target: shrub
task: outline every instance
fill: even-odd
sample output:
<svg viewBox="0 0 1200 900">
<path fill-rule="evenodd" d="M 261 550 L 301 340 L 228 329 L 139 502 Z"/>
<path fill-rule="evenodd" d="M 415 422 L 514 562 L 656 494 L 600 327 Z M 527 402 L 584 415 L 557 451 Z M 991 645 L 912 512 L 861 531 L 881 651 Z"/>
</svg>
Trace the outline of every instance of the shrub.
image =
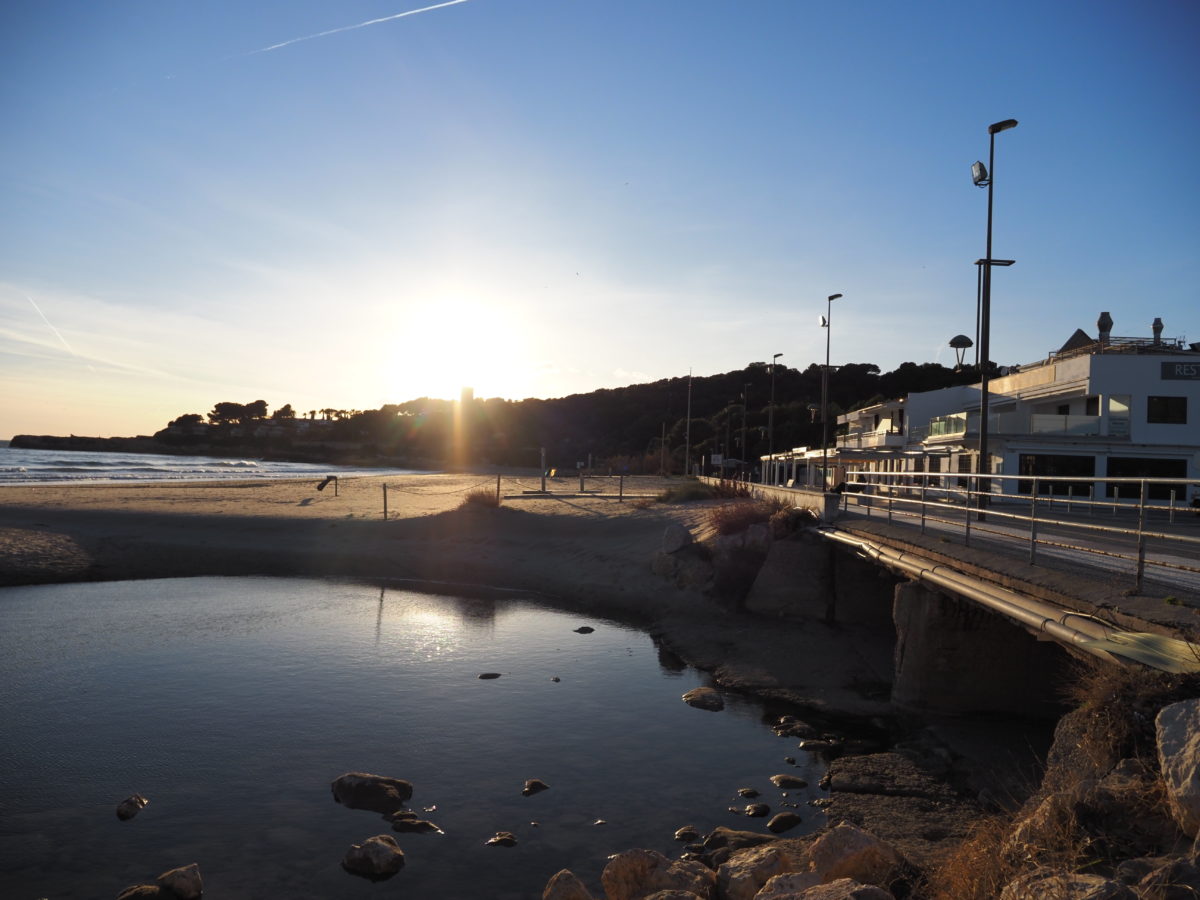
<svg viewBox="0 0 1200 900">
<path fill-rule="evenodd" d="M 751 525 L 770 521 L 773 515 L 788 506 L 784 501 L 772 499 L 773 500 L 740 500 L 714 508 L 709 514 L 710 523 L 718 534 L 725 535 L 738 533 L 745 530 Z"/>
<path fill-rule="evenodd" d="M 746 482 L 735 480 L 721 479 L 713 489 L 713 495 L 720 499 L 732 499 L 749 498 L 751 495 L 749 486 Z"/>
<path fill-rule="evenodd" d="M 690 481 L 683 484 L 670 487 L 658 495 L 659 502 L 668 503 L 682 503 L 713 499 L 715 495 L 714 489 L 703 483 L 696 481 Z"/>
<path fill-rule="evenodd" d="M 480 507 L 490 507 L 494 508 L 500 506 L 500 500 L 496 491 L 490 488 L 484 488 L 480 487 L 468 492 L 464 497 L 462 502 L 459 508 Z"/>
</svg>

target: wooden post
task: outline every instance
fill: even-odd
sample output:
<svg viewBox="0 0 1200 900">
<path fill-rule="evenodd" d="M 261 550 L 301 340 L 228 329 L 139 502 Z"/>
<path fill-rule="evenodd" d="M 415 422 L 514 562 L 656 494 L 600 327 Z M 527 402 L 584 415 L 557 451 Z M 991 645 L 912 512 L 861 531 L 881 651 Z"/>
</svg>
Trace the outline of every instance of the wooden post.
<svg viewBox="0 0 1200 900">
<path fill-rule="evenodd" d="M 624 477 L 623 474 L 619 476 L 619 502 L 623 502 L 623 481 Z"/>
<path fill-rule="evenodd" d="M 386 483 L 382 484 L 383 504 L 383 517 L 386 521 L 388 518 L 388 488 Z"/>
<path fill-rule="evenodd" d="M 499 473 L 497 476 L 496 489 L 496 501 L 498 507 L 501 501 L 501 476 Z"/>
</svg>

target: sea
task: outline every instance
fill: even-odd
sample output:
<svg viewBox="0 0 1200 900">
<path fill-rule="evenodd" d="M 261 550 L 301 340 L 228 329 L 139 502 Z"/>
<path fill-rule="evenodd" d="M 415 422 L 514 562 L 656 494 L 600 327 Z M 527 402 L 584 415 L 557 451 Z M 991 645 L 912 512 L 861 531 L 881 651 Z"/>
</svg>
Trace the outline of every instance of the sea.
<svg viewBox="0 0 1200 900">
<path fill-rule="evenodd" d="M 0 443 L 0 485 L 73 483 L 77 484 L 241 480 L 321 477 L 332 474 L 340 476 L 414 474 L 413 470 L 394 468 L 370 468 L 269 460 L 149 454 L 11 448 L 5 440 Z"/>
<path fill-rule="evenodd" d="M 362 898 L 392 896 L 470 900 L 524 900 L 539 897 L 550 876 L 569 867 L 601 897 L 600 874 L 610 853 L 647 847 L 674 859 L 683 849 L 673 833 L 687 824 L 705 833 L 720 825 L 766 833 L 766 818 L 748 818 L 739 788 L 755 788 L 774 813 L 791 809 L 804 820 L 789 837 L 819 828 L 824 815 L 813 806 L 827 762 L 769 728 L 782 710 L 730 691 L 723 712 L 695 709 L 680 695 L 709 681 L 636 627 L 590 615 L 558 611 L 520 593 L 436 594 L 393 583 L 212 577 L 3 588 L 0 603 L 0 897 L 107 898 L 176 866 L 198 863 L 207 897 Z M 442 833 L 394 833 L 407 864 L 392 880 L 375 885 L 340 868 L 348 847 L 391 829 L 378 814 L 335 804 L 329 783 L 354 770 L 411 780 L 410 807 Z M 134 819 L 119 822 L 115 806 L 135 792 L 150 802 Z M 782 792 L 769 779 L 780 772 L 802 777 L 810 787 Z M 514 834 L 516 846 L 488 845 L 499 830 Z M 550 787 L 527 798 L 521 788 L 535 777 Z"/>
</svg>

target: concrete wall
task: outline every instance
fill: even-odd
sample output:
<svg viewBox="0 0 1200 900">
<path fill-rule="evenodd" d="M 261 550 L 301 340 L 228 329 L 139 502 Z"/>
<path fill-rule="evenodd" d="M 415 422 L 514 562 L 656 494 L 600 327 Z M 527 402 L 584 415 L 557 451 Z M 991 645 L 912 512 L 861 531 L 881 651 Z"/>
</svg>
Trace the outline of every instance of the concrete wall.
<svg viewBox="0 0 1200 900">
<path fill-rule="evenodd" d="M 916 710 L 961 713 L 999 712 L 1026 715 L 1051 715 L 1061 711 L 1056 691 L 1069 656 L 1053 641 L 1040 641 L 1003 617 L 964 600 L 941 594 L 915 582 L 904 582 L 896 586 L 893 613 L 897 631 L 892 699 L 896 705 Z"/>
</svg>

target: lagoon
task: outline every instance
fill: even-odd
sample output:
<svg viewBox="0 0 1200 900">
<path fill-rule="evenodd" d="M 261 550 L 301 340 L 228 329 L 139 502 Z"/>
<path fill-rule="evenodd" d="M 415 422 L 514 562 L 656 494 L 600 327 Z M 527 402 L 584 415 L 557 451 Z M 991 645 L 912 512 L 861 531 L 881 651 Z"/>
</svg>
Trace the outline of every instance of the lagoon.
<svg viewBox="0 0 1200 900">
<path fill-rule="evenodd" d="M 719 825 L 765 832 L 765 820 L 736 816 L 738 787 L 756 787 L 775 812 L 794 802 L 807 830 L 818 828 L 822 816 L 805 802 L 817 796 L 823 763 L 768 728 L 776 713 L 755 700 L 727 694 L 724 712 L 704 712 L 680 702 L 680 694 L 707 681 L 633 627 L 591 616 L 558 612 L 522 595 L 440 596 L 393 585 L 269 578 L 196 578 L 0 589 L 0 797 L 0 895 L 15 897 L 108 897 L 177 865 L 198 862 L 209 896 L 323 898 L 393 894 L 433 898 L 525 898 L 538 896 L 550 875 L 570 867 L 597 892 L 606 855 L 637 846 L 679 855 L 673 832 L 687 823 L 705 832 Z M 348 846 L 390 829 L 378 815 L 335 805 L 329 781 L 352 769 L 405 778 L 416 786 L 410 806 L 438 824 L 446 834 L 397 834 L 408 865 L 386 885 L 373 885 L 340 870 Z M 806 777 L 812 786 L 785 799 L 767 779 L 782 771 Z M 152 801 L 134 820 L 118 822 L 114 806 L 135 791 Z M 517 834 L 516 848 L 484 846 L 497 829 Z M 523 798 L 522 784 L 540 777 L 551 790 Z"/>
</svg>

